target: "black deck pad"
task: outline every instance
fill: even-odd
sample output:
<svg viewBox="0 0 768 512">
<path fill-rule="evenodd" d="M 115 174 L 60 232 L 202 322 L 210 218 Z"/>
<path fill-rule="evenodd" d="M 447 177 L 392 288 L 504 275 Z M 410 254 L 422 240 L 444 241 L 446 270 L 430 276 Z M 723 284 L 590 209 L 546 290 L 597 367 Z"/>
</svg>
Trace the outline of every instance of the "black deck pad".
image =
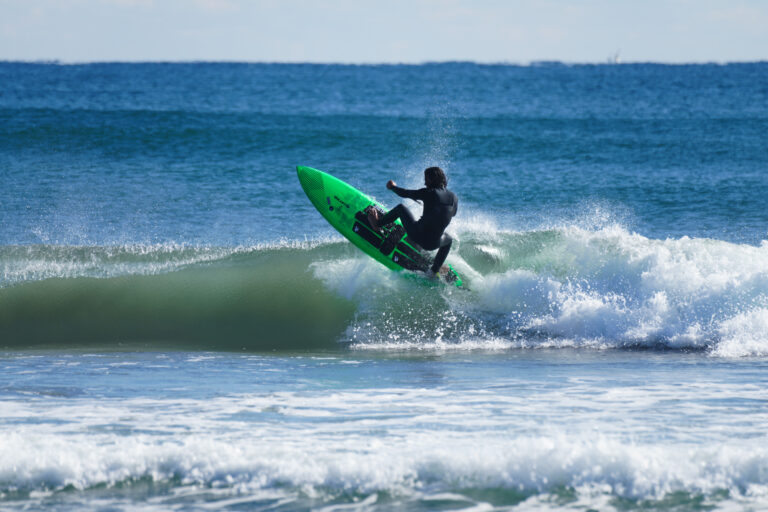
<svg viewBox="0 0 768 512">
<path fill-rule="evenodd" d="M 366 241 L 381 251 L 385 255 L 392 253 L 392 261 L 407 270 L 416 271 L 426 271 L 431 267 L 432 260 L 405 242 L 409 242 L 403 226 L 395 224 L 390 224 L 382 228 L 381 232 L 374 231 L 368 219 L 367 211 L 376 206 L 372 205 L 363 210 L 355 213 L 356 222 L 353 226 L 353 231 Z M 384 215 L 379 208 L 379 213 Z"/>
<path fill-rule="evenodd" d="M 394 250 L 398 243 L 405 233 L 405 231 L 403 227 L 399 225 L 395 225 L 390 229 L 389 229 L 384 240 L 380 246 L 380 250 L 383 254 L 388 255 Z"/>
<path fill-rule="evenodd" d="M 412 260 L 396 250 L 393 254 L 392 258 L 394 262 L 403 267 L 404 269 L 412 271 L 425 271 L 429 268 L 428 265 L 422 265 Z"/>
<path fill-rule="evenodd" d="M 383 239 L 373 231 L 368 224 L 364 224 L 358 221 L 354 223 L 353 227 L 353 231 L 359 235 L 366 241 L 375 247 L 379 248 Z"/>
</svg>

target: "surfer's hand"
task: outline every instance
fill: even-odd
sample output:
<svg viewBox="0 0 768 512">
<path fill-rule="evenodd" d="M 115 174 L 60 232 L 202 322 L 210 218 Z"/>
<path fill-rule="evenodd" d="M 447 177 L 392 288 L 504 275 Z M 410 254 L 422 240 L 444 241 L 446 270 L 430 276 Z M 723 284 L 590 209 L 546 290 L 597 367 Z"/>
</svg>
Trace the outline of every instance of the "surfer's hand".
<svg viewBox="0 0 768 512">
<path fill-rule="evenodd" d="M 387 189 L 393 189 L 396 185 L 396 184 L 393 180 L 389 180 L 386 184 Z"/>
</svg>

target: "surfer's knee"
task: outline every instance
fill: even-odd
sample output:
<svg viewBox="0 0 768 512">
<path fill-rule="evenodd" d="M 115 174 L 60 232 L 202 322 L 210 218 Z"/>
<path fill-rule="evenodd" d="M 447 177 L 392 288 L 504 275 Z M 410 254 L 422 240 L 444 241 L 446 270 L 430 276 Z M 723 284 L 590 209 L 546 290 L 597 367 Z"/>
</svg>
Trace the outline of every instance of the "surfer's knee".
<svg viewBox="0 0 768 512">
<path fill-rule="evenodd" d="M 404 210 L 406 210 L 406 207 L 403 205 L 405 204 L 400 203 L 393 208 L 392 211 L 397 211 L 398 215 L 398 217 L 399 219 L 402 215 Z"/>
</svg>

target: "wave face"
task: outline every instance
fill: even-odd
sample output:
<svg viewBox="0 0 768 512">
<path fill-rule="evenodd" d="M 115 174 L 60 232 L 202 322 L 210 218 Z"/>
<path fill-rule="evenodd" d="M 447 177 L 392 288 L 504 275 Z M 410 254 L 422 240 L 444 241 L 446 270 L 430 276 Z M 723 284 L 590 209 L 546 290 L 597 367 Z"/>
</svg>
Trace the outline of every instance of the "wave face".
<svg viewBox="0 0 768 512">
<path fill-rule="evenodd" d="M 346 242 L 289 243 L 237 248 L 201 248 L 169 245 L 107 247 L 7 246 L 0 249 L 2 284 L 0 291 L 0 334 L 5 345 L 147 342 L 200 343 L 220 348 L 299 348 L 332 345 L 341 340 L 363 349 L 542 347 L 618 347 L 705 350 L 724 356 L 768 355 L 768 242 L 757 246 L 694 238 L 653 240 L 615 225 L 590 229 L 572 226 L 524 232 L 509 232 L 481 223 L 458 225 L 460 243 L 449 260 L 466 277 L 468 290 L 432 287 L 415 275 L 393 273 L 362 255 Z"/>
<path fill-rule="evenodd" d="M 240 249 L 213 249 L 166 246 L 92 247 L 21 246 L 3 248 L 0 253 L 4 287 L 0 289 L 0 338 L 5 346 L 102 344 L 112 345 L 123 342 L 151 342 L 155 345 L 170 344 L 219 349 L 238 349 L 307 348 L 333 345 L 353 316 L 354 306 L 329 291 L 306 270 L 313 256 L 320 257 L 332 247 L 310 250 L 286 245 L 281 247 Z"/>
</svg>

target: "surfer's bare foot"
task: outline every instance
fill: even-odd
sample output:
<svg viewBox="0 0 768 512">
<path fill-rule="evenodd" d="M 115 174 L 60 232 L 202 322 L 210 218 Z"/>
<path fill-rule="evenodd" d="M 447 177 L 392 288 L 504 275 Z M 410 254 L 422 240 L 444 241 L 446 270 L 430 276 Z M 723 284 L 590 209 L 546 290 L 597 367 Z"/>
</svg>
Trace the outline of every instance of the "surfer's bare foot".
<svg viewBox="0 0 768 512">
<path fill-rule="evenodd" d="M 380 231 L 380 227 L 379 227 L 378 223 L 380 219 L 379 212 L 374 208 L 369 208 L 368 210 L 367 217 L 370 224 L 374 231 Z"/>
</svg>

